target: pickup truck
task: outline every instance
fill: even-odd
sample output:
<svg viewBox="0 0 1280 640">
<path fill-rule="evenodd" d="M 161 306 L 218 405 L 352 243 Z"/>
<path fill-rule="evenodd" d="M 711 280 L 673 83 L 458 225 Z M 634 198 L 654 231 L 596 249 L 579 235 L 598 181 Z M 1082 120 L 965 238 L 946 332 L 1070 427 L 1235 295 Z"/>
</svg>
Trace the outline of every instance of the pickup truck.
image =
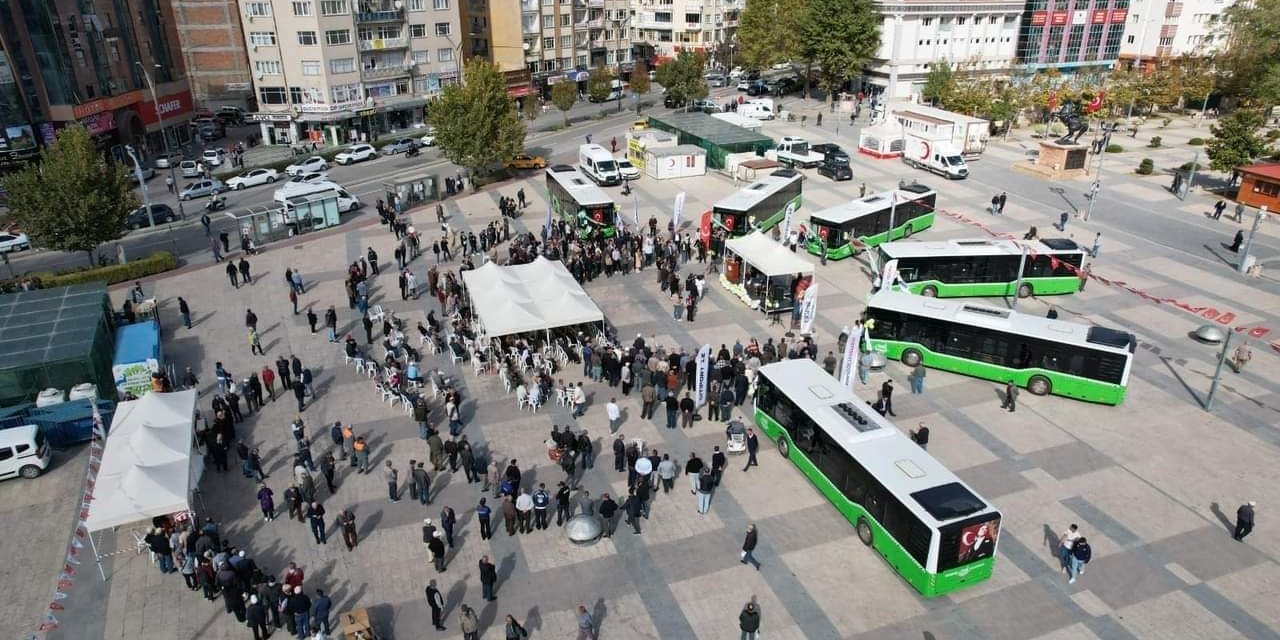
<svg viewBox="0 0 1280 640">
<path fill-rule="evenodd" d="M 798 166 L 802 168 L 810 168 L 821 164 L 825 159 L 824 155 L 811 150 L 808 141 L 803 138 L 786 136 L 782 138 L 776 147 L 766 152 L 765 157 L 787 166 Z"/>
</svg>

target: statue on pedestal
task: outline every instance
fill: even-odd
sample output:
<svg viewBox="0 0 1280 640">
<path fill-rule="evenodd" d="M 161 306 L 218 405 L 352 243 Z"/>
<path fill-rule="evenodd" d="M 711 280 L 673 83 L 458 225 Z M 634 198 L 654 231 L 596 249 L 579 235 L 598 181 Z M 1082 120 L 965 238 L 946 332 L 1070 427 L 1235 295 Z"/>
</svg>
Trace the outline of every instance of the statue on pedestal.
<svg viewBox="0 0 1280 640">
<path fill-rule="evenodd" d="M 1089 127 L 1079 113 L 1079 109 L 1076 103 L 1072 101 L 1067 101 L 1052 115 L 1067 127 L 1067 133 L 1055 142 L 1061 145 L 1077 145 L 1081 136 L 1088 131 Z"/>
</svg>

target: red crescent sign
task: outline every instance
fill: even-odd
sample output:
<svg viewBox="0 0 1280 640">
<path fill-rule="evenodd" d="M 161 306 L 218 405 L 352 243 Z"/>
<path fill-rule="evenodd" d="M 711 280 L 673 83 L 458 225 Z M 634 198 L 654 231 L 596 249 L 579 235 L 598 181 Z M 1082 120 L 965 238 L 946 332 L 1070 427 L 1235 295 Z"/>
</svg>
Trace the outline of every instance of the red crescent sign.
<svg viewBox="0 0 1280 640">
<path fill-rule="evenodd" d="M 928 160 L 931 152 L 931 147 L 930 143 L 926 142 L 922 142 L 922 146 L 923 152 L 920 157 L 920 158 L 924 160 Z"/>
<path fill-rule="evenodd" d="M 974 539 L 974 533 L 976 532 L 969 530 L 971 531 L 965 531 L 962 535 L 962 539 L 961 541 L 963 546 L 968 547 L 972 546 Z"/>
</svg>

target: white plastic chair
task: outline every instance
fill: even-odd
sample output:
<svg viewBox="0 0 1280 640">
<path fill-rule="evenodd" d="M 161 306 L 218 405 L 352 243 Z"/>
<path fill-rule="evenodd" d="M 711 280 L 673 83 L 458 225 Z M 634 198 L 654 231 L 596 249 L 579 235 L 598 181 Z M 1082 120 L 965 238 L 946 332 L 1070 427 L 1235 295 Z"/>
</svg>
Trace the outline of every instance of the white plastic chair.
<svg viewBox="0 0 1280 640">
<path fill-rule="evenodd" d="M 528 392 L 524 385 L 521 385 L 516 388 L 516 398 L 518 405 L 518 409 L 523 410 L 526 405 L 530 404 L 530 400 Z"/>
<path fill-rule="evenodd" d="M 404 410 L 406 414 L 411 414 L 413 410 L 413 402 L 405 393 L 400 393 L 398 398 L 401 404 L 402 409 Z"/>
<path fill-rule="evenodd" d="M 385 311 L 381 305 L 373 305 L 369 310 L 370 319 L 375 322 L 381 322 L 385 317 Z"/>
<path fill-rule="evenodd" d="M 399 392 L 388 385 L 380 387 L 380 390 L 382 395 L 382 399 L 390 404 L 394 405 L 394 402 L 399 399 Z"/>
<path fill-rule="evenodd" d="M 559 388 L 555 390 L 556 396 L 556 400 L 557 406 L 569 406 L 569 400 L 567 391 L 563 388 Z"/>
</svg>

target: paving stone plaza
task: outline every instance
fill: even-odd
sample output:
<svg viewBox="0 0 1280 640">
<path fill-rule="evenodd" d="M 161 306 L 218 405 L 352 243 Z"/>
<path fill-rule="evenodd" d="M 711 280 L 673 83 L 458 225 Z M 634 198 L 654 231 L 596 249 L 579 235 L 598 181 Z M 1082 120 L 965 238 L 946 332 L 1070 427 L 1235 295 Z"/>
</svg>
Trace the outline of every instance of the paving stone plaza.
<svg viewBox="0 0 1280 640">
<path fill-rule="evenodd" d="M 1186 334 L 1207 321 L 1096 281 L 1074 297 L 1021 301 L 1018 309 L 1041 315 L 1054 303 L 1064 317 L 1135 331 L 1141 340 L 1124 405 L 1112 407 L 1023 394 L 1016 414 L 1000 410 L 1000 385 L 937 371 L 930 371 L 923 396 L 907 393 L 906 369 L 897 361 L 854 391 L 870 401 L 886 375 L 897 382 L 895 423 L 904 431 L 922 421 L 931 426 L 930 452 L 1004 513 L 993 579 L 944 597 L 923 599 L 894 574 L 794 467 L 763 442 L 759 465 L 744 473 L 735 457 L 707 515 L 700 515 L 683 479 L 670 494 L 657 496 L 639 537 L 620 525 L 616 536 L 589 547 L 574 547 L 555 529 L 507 537 L 495 515 L 495 537 L 480 541 L 473 510 L 481 493 L 460 474 L 442 473 L 433 481 L 434 503 L 389 502 L 381 474 L 356 475 L 341 464 L 336 495 L 319 490 L 330 514 L 353 507 L 362 542 L 349 553 L 331 528 L 329 545 L 316 545 L 305 525 L 282 518 L 264 523 L 255 500 L 256 484 L 235 473 L 206 472 L 201 491 L 206 511 L 224 523 L 225 535 L 277 576 L 291 560 L 306 570 L 306 586 L 330 592 L 336 612 L 364 606 L 389 638 L 456 638 L 461 604 L 479 612 L 483 639 L 502 638 L 504 615 L 513 614 L 537 638 L 573 638 L 575 607 L 584 603 L 608 639 L 738 638 L 737 612 L 753 597 L 761 607 L 763 638 L 1077 640 L 1274 638 L 1280 636 L 1280 543 L 1271 533 L 1277 508 L 1267 492 L 1276 485 L 1277 358 L 1257 342 L 1253 364 L 1242 375 L 1227 372 L 1213 413 L 1199 407 L 1214 370 L 1216 350 L 1190 342 Z M 303 414 L 321 453 L 330 446 L 323 426 L 342 419 L 370 437 L 373 468 L 428 458 L 412 418 L 377 395 L 370 380 L 343 362 L 341 350 L 291 312 L 282 278 L 286 268 L 300 269 L 308 285 L 300 305 L 338 309 L 340 331 L 362 336 L 358 319 L 343 303 L 344 268 L 371 246 L 384 258 L 371 299 L 416 325 L 435 300 L 401 301 L 388 268 L 395 239 L 367 215 L 349 226 L 273 247 L 251 260 L 257 284 L 232 290 L 220 265 L 191 268 L 143 285 L 161 301 L 166 358 L 201 375 L 201 409 L 207 412 L 216 360 L 240 377 L 283 354 L 297 354 L 315 374 L 318 398 Z M 604 404 L 615 394 L 624 411 L 621 431 L 681 460 L 725 443 L 722 426 L 703 420 L 689 430 L 667 430 L 660 420 L 641 420 L 639 398 L 588 381 L 589 409 L 581 419 L 551 402 L 535 412 L 520 409 L 495 376 L 480 376 L 442 355 L 425 357 L 462 387 L 468 440 L 499 460 L 519 459 L 526 487 L 559 482 L 564 474 L 548 460 L 544 442 L 553 424 L 589 430 L 601 458 L 581 483 L 592 494 L 626 495 L 626 475 L 613 472 Z M 54 638 L 119 640 L 252 638 L 233 617 L 131 551 L 111 557 L 105 584 L 89 561 L 82 565 Z M 20 638 L 34 630 L 58 568 L 86 458 L 83 449 L 60 455 L 46 478 L 0 484 L 8 594 L 0 603 L 0 634 Z M 1259 284 L 1136 235 L 1108 232 L 1092 273 L 1147 291 L 1235 312 L 1241 325 L 1274 324 L 1280 311 L 1274 280 Z M 675 322 L 651 270 L 584 285 L 620 335 L 687 349 L 779 336 L 785 331 L 731 297 L 712 278 L 695 322 Z M 901 177 L 916 177 L 939 190 L 939 206 L 1018 234 L 1035 224 L 1046 238 L 1057 212 L 1031 198 L 1011 197 L 1004 218 L 984 217 L 993 186 L 907 173 L 896 161 L 870 165 L 858 160 L 854 173 L 882 190 Z M 822 353 L 836 349 L 836 335 L 857 316 L 870 287 L 866 264 L 850 259 L 819 267 L 817 340 Z M 278 504 L 287 482 L 294 402 L 287 398 L 246 419 L 237 432 L 261 447 Z M 446 202 L 453 227 L 477 231 L 497 216 L 497 200 L 523 185 L 532 204 L 513 230 L 538 230 L 546 207 L 540 174 Z M 693 219 L 734 188 L 726 178 L 709 176 L 667 184 L 643 178 L 636 186 L 642 221 L 654 213 L 665 227 L 674 194 L 683 189 Z M 422 518 L 438 518 L 444 504 L 457 510 L 459 538 L 443 574 L 435 574 L 421 540 Z M 1116 185 L 1136 207 L 1174 218 L 1200 218 L 1206 201 L 1174 202 L 1157 184 L 1134 182 Z M 1087 574 L 1069 586 L 1054 557 L 1057 535 L 1074 521 L 1095 549 Z M 850 186 L 812 177 L 804 184 L 806 213 L 848 200 Z M 1235 508 L 1245 500 L 1258 500 L 1259 529 L 1242 545 L 1229 537 Z M 432 631 L 423 589 L 435 577 L 446 599 L 446 632 Z M 482 601 L 476 562 L 487 553 L 499 568 L 497 602 Z M 245 307 L 258 313 L 266 357 L 250 356 L 243 329 Z M 940 215 L 929 239 L 979 237 L 979 229 Z M 758 527 L 760 571 L 738 562 L 746 525 Z M 1011 164 L 1021 154 L 1014 146 L 994 145 L 983 162 Z M 197 326 L 183 330 L 175 305 L 179 294 L 191 303 Z M 437 229 L 433 206 L 412 213 L 417 229 Z M 100 542 L 108 549 L 133 547 L 123 528 Z M 1066 231 L 1087 246 L 1096 229 L 1074 222 Z M 411 265 L 423 281 L 430 252 Z M 570 382 L 587 379 L 572 369 L 556 375 Z M 127 290 L 111 292 L 117 307 Z M 443 421 L 437 400 L 432 422 Z"/>
</svg>

